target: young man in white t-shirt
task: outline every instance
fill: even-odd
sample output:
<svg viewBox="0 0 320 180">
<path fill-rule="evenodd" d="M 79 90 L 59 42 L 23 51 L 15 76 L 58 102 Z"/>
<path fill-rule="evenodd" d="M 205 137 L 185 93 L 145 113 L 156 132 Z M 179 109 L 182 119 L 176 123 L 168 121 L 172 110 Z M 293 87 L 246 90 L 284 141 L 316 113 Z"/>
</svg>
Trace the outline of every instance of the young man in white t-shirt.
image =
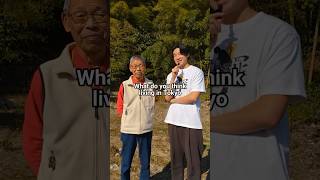
<svg viewBox="0 0 320 180">
<path fill-rule="evenodd" d="M 199 97 L 201 92 L 205 92 L 204 77 L 202 70 L 188 63 L 188 59 L 190 56 L 188 49 L 181 44 L 173 49 L 173 58 L 176 65 L 172 70 L 172 71 L 167 77 L 167 83 L 172 87 L 168 92 L 174 92 L 174 95 L 169 94 L 165 96 L 166 101 L 172 103 L 169 108 L 165 121 L 168 125 L 169 136 L 170 140 L 171 166 L 171 174 L 172 180 L 184 180 L 184 158 L 186 159 L 187 165 L 187 172 L 188 180 L 201 180 L 201 172 L 200 165 L 203 148 L 202 127 L 200 116 L 200 101 Z"/>
<path fill-rule="evenodd" d="M 279 19 L 261 12 L 257 12 L 249 6 L 248 0 L 223 0 L 217 1 L 211 0 L 210 4 L 220 6 L 221 11 L 212 15 L 210 22 L 211 37 L 215 41 L 212 53 L 212 61 L 211 92 L 212 98 L 211 125 L 211 144 L 212 148 L 210 156 L 210 171 L 211 179 L 218 180 L 288 180 L 288 140 L 289 132 L 288 127 L 287 104 L 298 99 L 305 97 L 304 78 L 299 36 L 293 27 Z M 232 80 L 226 80 L 229 75 Z"/>
</svg>

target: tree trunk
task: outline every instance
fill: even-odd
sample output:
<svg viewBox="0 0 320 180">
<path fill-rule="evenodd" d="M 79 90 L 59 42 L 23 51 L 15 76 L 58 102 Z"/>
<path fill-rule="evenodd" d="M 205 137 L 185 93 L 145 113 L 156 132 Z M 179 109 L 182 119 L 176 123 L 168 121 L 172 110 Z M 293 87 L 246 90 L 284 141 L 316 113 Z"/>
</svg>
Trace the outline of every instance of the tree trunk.
<svg viewBox="0 0 320 180">
<path fill-rule="evenodd" d="M 314 36 L 313 41 L 313 45 L 310 64 L 309 70 L 308 81 L 309 85 L 312 81 L 312 78 L 315 61 L 315 58 L 317 46 L 318 36 L 319 27 L 320 19 L 320 11 L 318 11 L 318 13 L 316 21 Z"/>
</svg>

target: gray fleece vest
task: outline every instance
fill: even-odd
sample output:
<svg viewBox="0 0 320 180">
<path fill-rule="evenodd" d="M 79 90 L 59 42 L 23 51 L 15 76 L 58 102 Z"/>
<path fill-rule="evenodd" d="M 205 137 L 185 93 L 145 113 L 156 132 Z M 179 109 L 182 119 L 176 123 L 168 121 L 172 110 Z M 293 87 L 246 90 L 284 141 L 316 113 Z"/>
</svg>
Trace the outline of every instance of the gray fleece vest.
<svg viewBox="0 0 320 180">
<path fill-rule="evenodd" d="M 96 109 L 92 107 L 92 94 L 91 87 L 83 86 L 79 86 L 76 79 L 75 70 L 72 65 L 69 48 L 75 44 L 70 44 L 65 48 L 60 56 L 56 59 L 43 64 L 40 67 L 43 79 L 44 91 L 43 132 L 43 142 L 41 163 L 38 175 L 38 180 L 104 180 L 109 179 L 109 107 Z"/>
</svg>

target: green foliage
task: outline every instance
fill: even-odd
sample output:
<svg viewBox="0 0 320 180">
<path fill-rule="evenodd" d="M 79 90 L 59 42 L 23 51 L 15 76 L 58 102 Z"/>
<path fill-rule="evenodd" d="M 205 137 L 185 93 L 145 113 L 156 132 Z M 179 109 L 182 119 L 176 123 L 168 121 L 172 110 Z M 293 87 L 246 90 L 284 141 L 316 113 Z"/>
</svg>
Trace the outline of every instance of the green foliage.
<svg viewBox="0 0 320 180">
<path fill-rule="evenodd" d="M 155 30 L 159 32 L 157 33 L 164 34 L 176 33 L 175 22 L 176 18 L 179 8 L 176 2 L 177 1 L 165 0 L 159 0 L 157 4 L 154 8 L 154 12 L 155 11 L 158 13 L 154 20 L 153 21 Z"/>
<path fill-rule="evenodd" d="M 27 0 L 25 1 L 11 0 L 1 1 L 0 16 L 0 63 L 11 62 L 37 62 L 51 54 L 48 46 L 49 36 L 52 32 L 56 31 L 57 27 L 61 26 L 57 17 L 57 9 L 62 9 L 62 0 L 58 1 L 44 1 Z M 53 49 L 51 44 L 51 51 Z"/>
<path fill-rule="evenodd" d="M 128 18 L 129 14 L 129 8 L 126 2 L 124 1 L 119 1 L 115 3 L 114 3 L 111 8 L 110 15 L 111 13 L 111 17 L 113 17 L 119 20 L 124 20 Z"/>
<path fill-rule="evenodd" d="M 295 120 L 295 121 L 290 123 L 302 123 L 306 122 L 311 123 L 319 120 L 320 110 L 319 111 L 320 103 L 320 86 L 318 81 L 317 83 L 313 83 L 307 86 L 307 98 L 305 101 L 289 106 L 289 118 Z"/>
<path fill-rule="evenodd" d="M 147 76 L 156 82 L 161 83 L 165 81 L 167 75 L 171 70 L 174 65 L 172 58 L 172 48 L 176 45 L 182 42 L 190 49 L 194 62 L 193 64 L 201 67 L 205 72 L 209 63 L 207 51 L 209 43 L 209 34 L 207 30 L 208 15 L 208 6 L 207 2 L 186 0 L 160 0 L 156 1 L 141 1 L 129 4 L 129 16 L 124 18 L 123 16 L 119 17 L 116 13 L 111 13 L 111 16 L 121 22 L 127 22 L 131 24 L 136 33 L 134 35 L 136 41 L 130 41 L 135 48 L 121 50 L 127 53 L 123 56 L 129 57 L 134 54 L 140 54 L 145 57 L 148 65 L 147 70 Z M 128 42 L 123 46 L 123 39 L 119 36 L 112 34 L 113 32 L 117 34 L 128 30 L 115 27 L 111 23 L 111 36 L 116 38 L 111 41 L 111 46 L 116 48 L 130 46 Z M 113 72 L 120 70 L 126 66 L 119 66 L 119 64 L 127 64 L 128 58 L 124 58 L 112 59 L 111 64 Z M 116 1 L 111 6 L 113 10 L 118 5 L 121 1 Z M 121 74 L 116 74 L 114 78 L 117 79 L 125 79 L 128 77 L 116 77 Z M 111 57 L 116 57 L 112 54 L 111 52 Z M 130 38 L 129 36 L 123 38 Z"/>
<path fill-rule="evenodd" d="M 151 67 L 149 66 L 147 70 L 147 74 L 150 75 L 154 82 L 162 83 L 165 81 L 167 73 L 164 72 L 169 72 L 170 67 L 172 67 L 172 61 L 168 55 L 169 54 L 171 54 L 171 50 L 167 48 L 168 46 L 165 42 L 161 41 L 157 41 L 159 42 L 156 42 L 152 45 L 148 47 L 147 48 L 143 53 L 142 51 L 142 56 L 146 58 L 147 62 L 151 62 Z"/>
<path fill-rule="evenodd" d="M 152 30 L 152 23 L 151 19 L 152 15 L 152 9 L 147 8 L 147 7 L 143 5 L 138 7 L 133 7 L 130 11 L 129 22 L 130 20 L 131 24 L 141 30 L 148 31 Z"/>
<path fill-rule="evenodd" d="M 115 81 L 120 81 L 126 79 L 130 74 L 127 66 L 129 58 L 135 54 L 142 54 L 146 59 L 149 65 L 147 70 L 148 76 L 158 82 L 162 82 L 170 71 L 173 65 L 171 51 L 173 46 L 180 42 L 186 44 L 191 50 L 193 63 L 207 73 L 209 61 L 209 33 L 207 30 L 208 26 L 209 8 L 208 1 L 198 0 L 137 0 L 133 1 L 121 0 L 112 0 L 110 14 L 111 15 L 110 26 L 111 36 L 110 53 L 112 65 L 112 75 Z M 63 29 L 60 18 L 60 14 L 63 6 L 63 0 L 0 0 L 0 63 L 11 62 L 9 63 L 27 62 L 39 64 L 40 62 L 57 56 L 68 39 Z M 295 26 L 301 37 L 303 51 L 306 58 L 309 54 L 312 46 L 315 22 L 319 9 L 319 1 L 315 0 L 292 0 L 293 6 Z M 250 0 L 251 5 L 256 9 L 283 19 L 289 23 L 288 0 Z"/>
<path fill-rule="evenodd" d="M 137 35 L 138 33 L 136 29 L 127 21 L 126 20 L 122 21 L 112 18 L 110 20 L 110 24 L 112 28 L 110 30 L 111 34 L 110 37 L 110 41 L 113 43 L 110 43 L 110 59 L 112 63 L 112 78 L 116 81 L 121 80 L 121 77 L 127 76 L 128 74 L 128 64 L 130 56 L 134 55 L 137 50 L 135 44 L 137 44 Z"/>
<path fill-rule="evenodd" d="M 302 9 L 309 9 L 318 8 L 316 6 L 318 2 L 318 0 L 303 0 L 300 2 L 302 5 Z"/>
</svg>

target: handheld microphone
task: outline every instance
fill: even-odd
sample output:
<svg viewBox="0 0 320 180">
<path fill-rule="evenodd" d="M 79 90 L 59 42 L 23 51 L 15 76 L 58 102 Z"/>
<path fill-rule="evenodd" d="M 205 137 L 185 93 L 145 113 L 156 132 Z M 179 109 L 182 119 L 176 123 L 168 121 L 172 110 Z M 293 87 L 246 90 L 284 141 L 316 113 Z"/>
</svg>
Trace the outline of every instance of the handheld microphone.
<svg viewBox="0 0 320 180">
<path fill-rule="evenodd" d="M 182 73 L 178 76 L 177 77 L 178 82 L 182 82 Z M 180 63 L 178 61 L 177 66 L 180 68 L 178 69 L 182 69 L 180 67 Z M 183 71 L 182 70 L 182 72 L 183 72 Z"/>
<path fill-rule="evenodd" d="M 221 13 L 223 10 L 223 6 L 221 4 L 213 3 L 212 5 L 211 3 L 210 10 L 210 14 Z M 210 33 L 210 47 L 214 47 L 216 43 L 218 36 L 219 35 L 211 32 Z M 221 20 L 222 18 L 222 16 L 218 16 L 214 18 L 216 18 L 216 20 Z"/>
</svg>

